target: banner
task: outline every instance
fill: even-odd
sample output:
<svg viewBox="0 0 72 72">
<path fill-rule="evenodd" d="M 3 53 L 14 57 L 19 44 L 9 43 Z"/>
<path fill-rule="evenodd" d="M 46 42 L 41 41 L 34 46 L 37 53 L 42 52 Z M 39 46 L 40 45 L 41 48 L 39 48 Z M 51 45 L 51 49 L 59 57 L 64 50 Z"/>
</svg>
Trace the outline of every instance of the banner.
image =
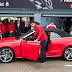
<svg viewBox="0 0 72 72">
<path fill-rule="evenodd" d="M 11 8 L 15 9 L 17 8 L 20 9 L 18 8 L 23 9 L 45 9 L 49 10 L 56 9 L 72 9 L 72 0 L 0 0 L 0 8 L 10 8 L 11 10 Z"/>
</svg>

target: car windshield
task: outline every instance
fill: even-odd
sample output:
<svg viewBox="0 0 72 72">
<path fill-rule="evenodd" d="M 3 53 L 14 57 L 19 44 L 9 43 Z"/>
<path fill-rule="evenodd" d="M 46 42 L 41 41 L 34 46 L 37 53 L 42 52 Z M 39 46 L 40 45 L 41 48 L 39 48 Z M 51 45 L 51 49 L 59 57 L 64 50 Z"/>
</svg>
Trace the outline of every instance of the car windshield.
<svg viewBox="0 0 72 72">
<path fill-rule="evenodd" d="M 20 36 L 18 37 L 14 37 L 19 40 L 23 38 L 25 38 L 34 33 L 35 33 L 34 29 L 33 31 L 30 30 Z"/>
</svg>

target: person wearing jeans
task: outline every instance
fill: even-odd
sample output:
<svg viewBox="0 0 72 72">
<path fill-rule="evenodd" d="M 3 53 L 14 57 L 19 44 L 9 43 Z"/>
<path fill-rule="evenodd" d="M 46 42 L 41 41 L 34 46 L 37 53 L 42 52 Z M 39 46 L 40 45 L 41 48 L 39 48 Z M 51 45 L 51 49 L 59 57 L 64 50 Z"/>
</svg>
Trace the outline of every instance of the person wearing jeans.
<svg viewBox="0 0 72 72">
<path fill-rule="evenodd" d="M 36 32 L 33 36 L 29 36 L 32 38 L 38 36 L 36 40 L 33 41 L 41 41 L 41 54 L 42 58 L 40 62 L 37 63 L 41 64 L 44 64 L 46 61 L 46 51 L 45 50 L 48 39 L 45 32 L 41 26 L 36 24 L 34 21 L 31 21 L 30 25 L 34 28 L 35 28 L 35 32 Z"/>
<path fill-rule="evenodd" d="M 41 53 L 42 59 L 42 63 L 46 62 L 46 50 L 45 50 L 48 39 L 47 39 L 43 41 L 41 41 L 40 45 L 41 43 Z"/>
<path fill-rule="evenodd" d="M 13 22 L 13 20 L 10 20 L 10 24 L 8 24 L 9 36 L 10 37 L 14 37 L 15 36 L 15 32 L 16 26 Z"/>
<path fill-rule="evenodd" d="M 14 37 L 15 35 L 15 33 L 9 33 L 9 37 L 12 37 L 10 36 Z"/>
</svg>

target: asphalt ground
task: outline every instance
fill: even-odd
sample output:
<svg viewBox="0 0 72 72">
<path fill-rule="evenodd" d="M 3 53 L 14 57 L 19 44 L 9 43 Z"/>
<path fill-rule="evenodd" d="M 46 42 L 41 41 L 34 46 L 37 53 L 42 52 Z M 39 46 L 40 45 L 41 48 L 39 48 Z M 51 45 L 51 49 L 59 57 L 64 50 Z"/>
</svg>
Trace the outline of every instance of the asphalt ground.
<svg viewBox="0 0 72 72">
<path fill-rule="evenodd" d="M 0 61 L 0 72 L 72 72 L 72 61 L 64 61 L 63 58 L 47 58 L 47 62 L 44 64 L 38 64 L 38 61 L 33 61 L 25 59 L 16 59 L 10 63 L 1 63 Z"/>
</svg>

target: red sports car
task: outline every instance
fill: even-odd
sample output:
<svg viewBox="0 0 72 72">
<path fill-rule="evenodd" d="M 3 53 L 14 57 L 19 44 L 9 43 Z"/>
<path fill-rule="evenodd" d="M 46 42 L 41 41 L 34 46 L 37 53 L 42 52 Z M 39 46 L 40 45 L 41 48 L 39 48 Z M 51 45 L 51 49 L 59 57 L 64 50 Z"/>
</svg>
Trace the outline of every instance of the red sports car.
<svg viewBox="0 0 72 72">
<path fill-rule="evenodd" d="M 30 39 L 29 36 L 31 36 L 36 32 L 34 31 L 28 31 L 28 32 L 23 34 L 17 38 L 18 37 L 13 37 L 0 39 L 0 61 L 3 62 L 7 62 L 5 63 L 10 62 L 15 58 L 24 58 L 29 59 L 35 61 L 40 57 L 41 57 L 40 53 L 41 45 L 40 47 L 40 42 L 36 42 L 33 40 L 37 38 Z M 46 54 L 47 57 L 62 57 L 63 56 L 65 60 L 72 60 L 72 39 L 71 35 L 70 35 L 67 33 L 61 30 L 57 29 L 45 29 L 46 34 L 48 35 L 48 32 L 50 32 L 50 40 L 48 44 L 47 42 L 46 51 L 47 51 Z"/>
</svg>

